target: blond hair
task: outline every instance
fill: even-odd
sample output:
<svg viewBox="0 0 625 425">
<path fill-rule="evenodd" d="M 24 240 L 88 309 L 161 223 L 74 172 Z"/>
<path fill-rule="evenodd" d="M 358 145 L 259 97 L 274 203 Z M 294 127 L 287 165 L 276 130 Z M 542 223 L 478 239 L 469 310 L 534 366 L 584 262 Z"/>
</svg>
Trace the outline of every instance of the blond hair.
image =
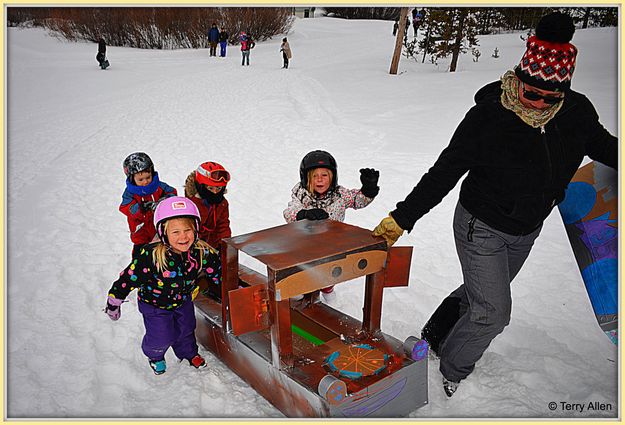
<svg viewBox="0 0 625 425">
<path fill-rule="evenodd" d="M 320 168 L 326 169 L 329 174 L 330 178 L 330 182 L 332 183 L 333 179 L 333 173 L 331 169 L 323 167 L 319 167 L 312 169 L 308 170 L 307 175 L 307 187 L 306 189 L 312 194 L 314 194 L 314 187 L 313 176 L 314 172 Z"/>
<path fill-rule="evenodd" d="M 167 252 L 168 248 L 163 242 L 159 242 L 154 249 L 152 254 L 152 258 L 158 272 L 161 272 L 167 270 L 166 252 Z M 216 253 L 210 245 L 201 239 L 197 239 L 190 249 L 195 249 L 200 251 L 200 264 L 202 264 L 203 260 L 204 251 L 208 251 Z M 187 217 L 178 217 L 188 221 L 195 230 L 196 227 L 196 223 L 194 219 Z M 166 234 L 169 222 L 170 221 L 165 221 L 163 228 L 163 233 Z"/>
</svg>

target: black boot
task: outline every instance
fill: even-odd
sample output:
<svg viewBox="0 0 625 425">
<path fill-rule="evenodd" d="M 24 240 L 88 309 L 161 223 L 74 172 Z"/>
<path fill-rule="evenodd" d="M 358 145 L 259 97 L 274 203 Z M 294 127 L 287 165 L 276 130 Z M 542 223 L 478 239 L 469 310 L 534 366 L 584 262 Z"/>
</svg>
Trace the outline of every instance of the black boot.
<svg viewBox="0 0 625 425">
<path fill-rule="evenodd" d="M 432 352 L 438 356 L 440 355 L 439 351 L 440 345 L 449 333 L 460 317 L 460 298 L 448 296 L 442 302 L 422 329 L 421 338 L 427 341 Z"/>
</svg>

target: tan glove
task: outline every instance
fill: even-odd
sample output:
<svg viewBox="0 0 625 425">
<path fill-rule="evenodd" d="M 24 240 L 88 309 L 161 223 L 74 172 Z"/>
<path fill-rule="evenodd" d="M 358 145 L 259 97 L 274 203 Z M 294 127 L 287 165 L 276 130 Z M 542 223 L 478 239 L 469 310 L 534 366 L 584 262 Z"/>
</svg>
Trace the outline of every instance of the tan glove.
<svg viewBox="0 0 625 425">
<path fill-rule="evenodd" d="M 378 224 L 373 231 L 373 236 L 382 236 L 386 240 L 389 247 L 393 245 L 403 233 L 404 231 L 396 222 L 391 215 L 385 218 Z"/>
</svg>

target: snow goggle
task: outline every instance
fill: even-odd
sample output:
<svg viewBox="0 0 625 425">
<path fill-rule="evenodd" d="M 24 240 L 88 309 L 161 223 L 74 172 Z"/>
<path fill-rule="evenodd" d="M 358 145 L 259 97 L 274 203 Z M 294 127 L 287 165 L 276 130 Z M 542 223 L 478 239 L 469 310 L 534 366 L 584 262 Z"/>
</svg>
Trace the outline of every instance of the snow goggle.
<svg viewBox="0 0 625 425">
<path fill-rule="evenodd" d="M 522 87 L 523 91 L 523 95 L 527 100 L 534 101 L 542 100 L 545 104 L 554 105 L 564 100 L 564 96 L 545 96 L 536 92 L 531 91 L 527 91 L 524 82 Z"/>
<path fill-rule="evenodd" d="M 222 181 L 227 183 L 230 179 L 230 175 L 228 171 L 222 169 L 218 170 L 209 171 L 200 166 L 197 170 L 197 172 L 208 179 L 218 182 Z"/>
</svg>

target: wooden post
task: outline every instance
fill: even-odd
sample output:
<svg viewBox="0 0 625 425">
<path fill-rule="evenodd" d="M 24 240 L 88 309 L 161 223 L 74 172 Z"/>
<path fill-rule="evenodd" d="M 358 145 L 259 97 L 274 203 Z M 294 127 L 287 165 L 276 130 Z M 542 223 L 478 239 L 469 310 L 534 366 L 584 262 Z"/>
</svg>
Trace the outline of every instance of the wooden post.
<svg viewBox="0 0 625 425">
<path fill-rule="evenodd" d="M 384 270 L 366 276 L 365 291 L 365 297 L 363 311 L 363 330 L 371 335 L 380 331 L 383 292 L 385 281 L 384 274 Z"/>
<path fill-rule="evenodd" d="M 398 67 L 401 54 L 403 40 L 406 29 L 406 21 L 408 13 L 408 7 L 402 7 L 401 10 L 399 22 L 399 29 L 397 35 L 395 47 L 390 70 L 390 74 L 396 75 Z"/>
</svg>

